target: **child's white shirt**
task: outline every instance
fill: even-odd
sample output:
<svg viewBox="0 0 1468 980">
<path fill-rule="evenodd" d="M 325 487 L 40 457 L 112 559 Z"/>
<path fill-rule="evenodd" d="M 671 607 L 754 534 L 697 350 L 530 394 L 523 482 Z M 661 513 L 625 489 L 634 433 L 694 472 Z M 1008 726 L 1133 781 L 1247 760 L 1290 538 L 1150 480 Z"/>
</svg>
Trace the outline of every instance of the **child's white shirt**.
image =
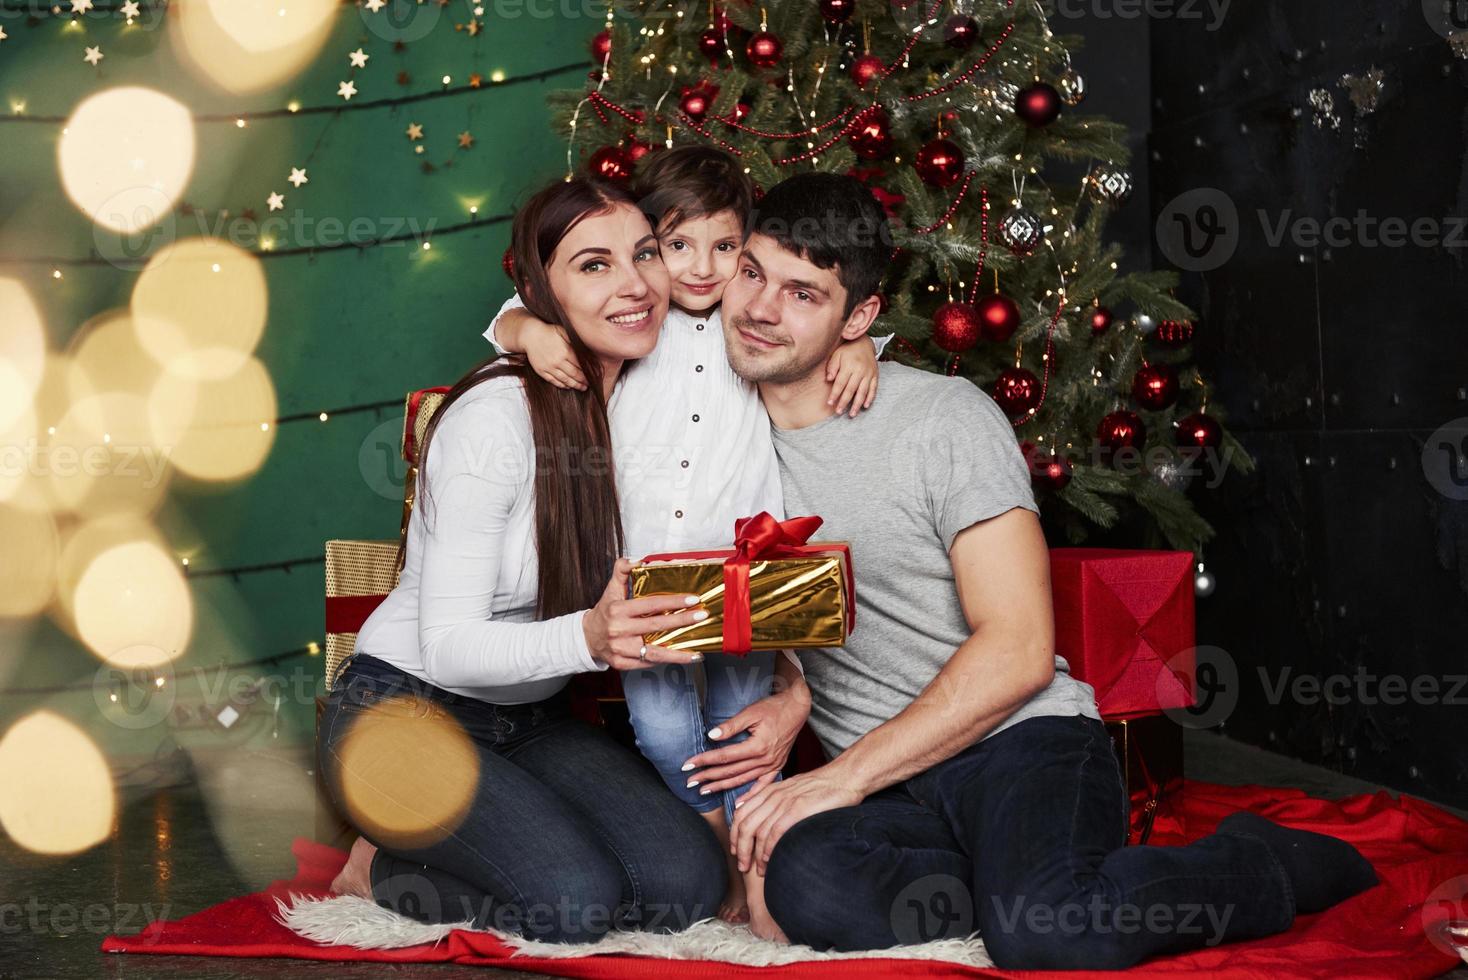
<svg viewBox="0 0 1468 980">
<path fill-rule="evenodd" d="M 628 364 L 608 404 L 608 411 L 619 500 L 628 554 L 635 561 L 654 553 L 730 547 L 736 520 L 765 511 L 782 520 L 785 516 L 780 476 L 767 413 L 755 385 L 737 376 L 728 361 L 719 309 L 699 318 L 672 306 L 655 347 L 647 357 Z M 506 311 L 524 306 L 517 295 L 510 296 L 483 334 L 499 352 L 506 353 L 495 338 L 495 326 Z M 879 355 L 890 338 L 872 338 Z M 786 653 L 798 667 L 799 657 Z"/>
</svg>

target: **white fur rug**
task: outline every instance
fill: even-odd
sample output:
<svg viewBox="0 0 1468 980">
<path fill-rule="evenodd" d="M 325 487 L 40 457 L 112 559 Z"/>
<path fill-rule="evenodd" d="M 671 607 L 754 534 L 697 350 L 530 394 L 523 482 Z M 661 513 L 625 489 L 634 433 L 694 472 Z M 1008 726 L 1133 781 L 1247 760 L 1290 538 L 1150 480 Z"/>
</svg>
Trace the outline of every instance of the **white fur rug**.
<svg viewBox="0 0 1468 980">
<path fill-rule="evenodd" d="M 338 896 L 324 899 L 292 894 L 289 903 L 277 899 L 277 920 L 298 935 L 323 945 L 342 945 L 376 950 L 437 943 L 455 930 L 489 933 L 509 945 L 515 956 L 569 958 L 600 954 L 630 954 L 678 960 L 708 960 L 751 966 L 771 966 L 808 961 L 877 958 L 937 960 L 981 968 L 993 966 L 980 939 L 946 940 L 868 952 L 818 952 L 807 946 L 778 944 L 756 938 L 746 926 L 735 926 L 713 917 L 699 922 L 680 933 L 660 934 L 635 931 L 611 932 L 595 943 L 579 944 L 550 943 L 528 940 L 493 929 L 474 929 L 468 924 L 423 924 L 357 896 Z"/>
</svg>

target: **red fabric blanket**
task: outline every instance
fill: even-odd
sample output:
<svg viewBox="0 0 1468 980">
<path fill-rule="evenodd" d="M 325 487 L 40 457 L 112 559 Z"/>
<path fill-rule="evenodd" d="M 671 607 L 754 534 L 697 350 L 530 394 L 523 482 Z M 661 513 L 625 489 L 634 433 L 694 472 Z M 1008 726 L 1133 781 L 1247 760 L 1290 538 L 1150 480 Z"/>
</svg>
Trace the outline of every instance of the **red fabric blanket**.
<svg viewBox="0 0 1468 980">
<path fill-rule="evenodd" d="M 1320 915 L 1301 917 L 1290 931 L 1279 936 L 1150 961 L 1129 972 L 1140 977 L 1202 972 L 1214 977 L 1244 978 L 1361 976 L 1403 978 L 1436 976 L 1462 963 L 1430 940 L 1428 931 L 1444 918 L 1463 915 L 1468 899 L 1451 904 L 1433 900 L 1449 890 L 1454 900 L 1468 889 L 1468 823 L 1421 801 L 1380 793 L 1332 802 L 1310 798 L 1298 790 L 1222 786 L 1192 781 L 1166 805 L 1157 823 L 1153 843 L 1178 844 L 1209 833 L 1226 813 L 1245 808 L 1294 827 L 1329 833 L 1355 843 L 1376 868 L 1382 884 Z M 590 978 L 673 977 L 708 978 L 779 973 L 791 980 L 828 977 L 846 980 L 886 977 L 1001 976 L 1005 973 L 924 960 L 872 959 L 813 962 L 776 967 L 748 967 L 623 955 L 557 959 L 510 957 L 510 948 L 487 934 L 455 931 L 437 945 L 384 951 L 320 946 L 298 937 L 273 920 L 274 898 L 291 892 L 321 894 L 345 861 L 345 853 L 299 838 L 293 848 L 299 866 L 295 879 L 275 882 L 264 892 L 235 898 L 180 920 L 155 922 L 133 936 L 110 936 L 102 943 L 103 952 L 294 958 L 336 961 L 454 963 L 499 966 L 559 976 Z"/>
</svg>

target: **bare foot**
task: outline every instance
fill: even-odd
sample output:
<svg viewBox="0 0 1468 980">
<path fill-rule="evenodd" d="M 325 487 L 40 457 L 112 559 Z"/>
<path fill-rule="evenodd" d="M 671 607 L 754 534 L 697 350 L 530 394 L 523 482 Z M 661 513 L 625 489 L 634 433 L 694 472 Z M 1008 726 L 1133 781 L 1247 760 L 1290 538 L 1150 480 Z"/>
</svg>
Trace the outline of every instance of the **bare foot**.
<svg viewBox="0 0 1468 980">
<path fill-rule="evenodd" d="M 347 862 L 330 885 L 330 892 L 340 895 L 353 895 L 371 900 L 372 896 L 370 871 L 373 857 L 378 849 L 366 839 L 359 836 L 353 844 Z"/>
<path fill-rule="evenodd" d="M 749 922 L 749 910 L 746 898 L 746 889 L 743 875 L 738 870 L 736 857 L 726 852 L 726 859 L 728 866 L 728 888 L 718 914 L 719 918 L 732 924 L 742 924 Z"/>
<path fill-rule="evenodd" d="M 737 866 L 737 859 L 729 853 L 730 843 L 730 834 L 723 808 L 719 808 L 700 814 L 711 826 L 725 853 L 728 869 L 728 885 L 725 896 L 718 911 L 718 916 L 721 920 L 735 924 L 740 924 L 748 921 L 748 911 L 745 895 L 745 885 Z"/>
<path fill-rule="evenodd" d="M 744 887 L 749 909 L 749 921 L 751 932 L 759 938 L 788 945 L 790 941 L 770 914 L 764 902 L 764 880 L 755 867 L 751 867 L 750 871 L 744 874 Z"/>
</svg>

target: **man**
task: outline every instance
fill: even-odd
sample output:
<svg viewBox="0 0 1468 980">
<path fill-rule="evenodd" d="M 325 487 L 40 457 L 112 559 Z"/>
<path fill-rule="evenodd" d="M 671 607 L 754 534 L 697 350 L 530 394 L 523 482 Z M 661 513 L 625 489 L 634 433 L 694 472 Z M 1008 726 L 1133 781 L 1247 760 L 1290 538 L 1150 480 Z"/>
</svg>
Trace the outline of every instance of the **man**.
<svg viewBox="0 0 1468 980">
<path fill-rule="evenodd" d="M 757 383 L 772 420 L 788 513 L 823 516 L 822 538 L 850 541 L 857 570 L 858 628 L 844 649 L 804 652 L 811 724 L 830 761 L 814 771 L 756 789 L 741 800 L 731 838 L 742 869 L 754 862 L 764 873 L 768 909 L 789 940 L 822 949 L 872 949 L 980 932 L 995 963 L 1004 968 L 1122 969 L 1150 956 L 1283 931 L 1298 914 L 1318 911 L 1376 883 L 1371 867 L 1350 845 L 1329 837 L 1291 830 L 1249 814 L 1233 814 L 1209 837 L 1183 848 L 1124 847 L 1128 812 L 1117 761 L 1090 690 L 1054 653 L 1048 556 L 1025 464 L 1008 421 L 988 396 L 967 381 L 884 362 L 874 407 L 855 418 L 832 414 L 823 365 L 836 344 L 864 334 L 879 311 L 878 286 L 892 248 L 882 209 L 859 182 L 832 174 L 804 174 L 780 183 L 762 199 L 722 306 L 726 343 L 734 370 Z M 801 690 L 792 689 L 750 707 L 716 738 L 749 728 L 750 739 L 690 759 L 712 788 L 754 759 L 781 758 L 799 728 Z"/>
</svg>

